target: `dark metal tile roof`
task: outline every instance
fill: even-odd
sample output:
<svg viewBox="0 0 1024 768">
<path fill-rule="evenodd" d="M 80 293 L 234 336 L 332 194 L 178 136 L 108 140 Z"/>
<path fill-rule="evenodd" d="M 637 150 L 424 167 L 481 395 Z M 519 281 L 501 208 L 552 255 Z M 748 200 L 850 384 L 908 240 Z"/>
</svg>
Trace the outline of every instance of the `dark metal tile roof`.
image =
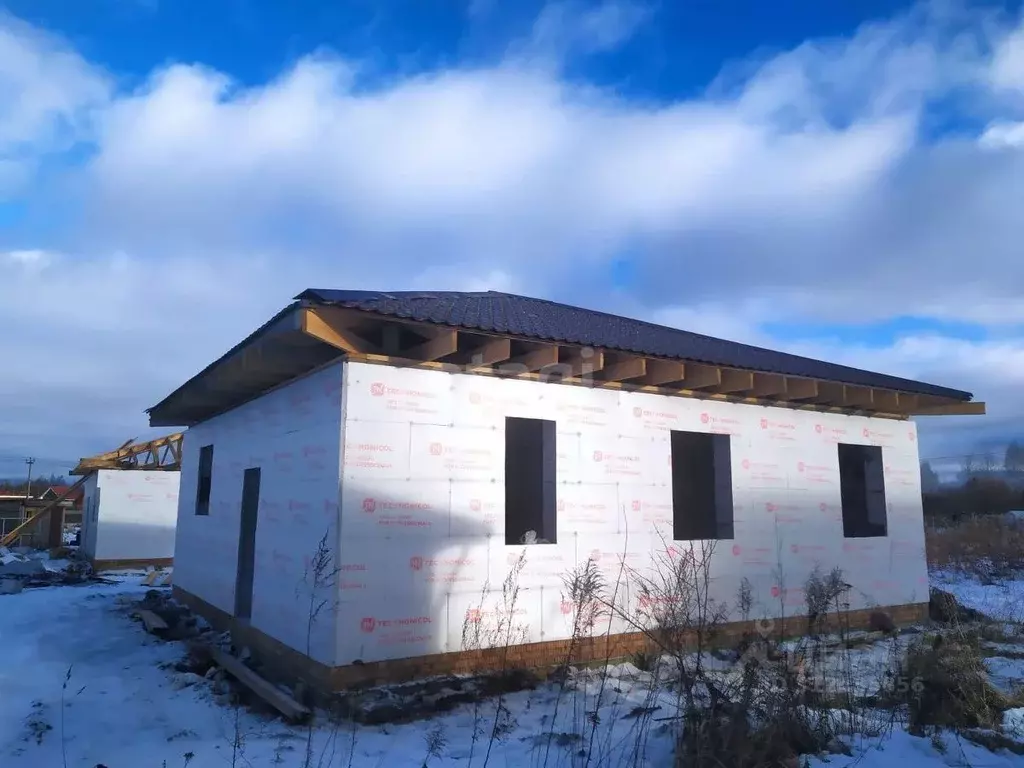
<svg viewBox="0 0 1024 768">
<path fill-rule="evenodd" d="M 295 298 L 310 305 L 337 305 L 382 315 L 478 331 L 634 353 L 642 355 L 838 382 L 852 385 L 930 395 L 965 401 L 972 400 L 970 393 L 724 340 L 637 320 L 534 298 L 498 292 L 388 292 L 308 289 Z"/>
</svg>

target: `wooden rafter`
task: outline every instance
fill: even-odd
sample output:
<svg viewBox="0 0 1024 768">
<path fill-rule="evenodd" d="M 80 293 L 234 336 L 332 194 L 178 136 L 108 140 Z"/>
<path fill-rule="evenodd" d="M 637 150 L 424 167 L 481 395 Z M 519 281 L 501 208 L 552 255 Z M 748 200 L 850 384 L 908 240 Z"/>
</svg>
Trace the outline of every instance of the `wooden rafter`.
<svg viewBox="0 0 1024 768">
<path fill-rule="evenodd" d="M 790 401 L 793 400 L 804 400 L 816 398 L 818 395 L 818 382 L 814 380 L 790 377 L 784 377 L 785 385 L 785 391 L 778 395 L 779 399 Z"/>
<path fill-rule="evenodd" d="M 653 359 L 648 359 L 646 373 L 643 379 L 643 384 L 651 386 L 661 386 L 683 381 L 686 375 L 686 367 L 682 362 Z"/>
<path fill-rule="evenodd" d="M 815 398 L 817 402 L 840 406 L 844 404 L 845 400 L 846 390 L 844 384 L 833 382 L 817 382 L 817 394 Z"/>
<path fill-rule="evenodd" d="M 442 359 L 458 351 L 458 335 L 457 331 L 445 329 L 439 332 L 432 338 L 402 352 L 403 355 L 416 360 L 433 361 Z"/>
<path fill-rule="evenodd" d="M 514 374 L 520 372 L 534 372 L 552 366 L 557 366 L 559 363 L 558 346 L 544 346 L 510 359 L 499 366 L 500 371 L 507 374 Z"/>
<path fill-rule="evenodd" d="M 764 398 L 768 398 L 786 393 L 786 382 L 785 377 L 774 374 L 754 373 L 753 387 L 750 392 L 753 397 Z"/>
<path fill-rule="evenodd" d="M 624 359 L 610 365 L 606 365 L 603 370 L 601 375 L 603 381 L 615 382 L 641 378 L 645 376 L 647 370 L 646 365 L 647 361 L 643 358 L 637 358 L 633 357 Z"/>
<path fill-rule="evenodd" d="M 874 407 L 875 401 L 875 391 L 869 388 L 850 386 L 845 386 L 844 401 L 852 406 L 865 408 L 870 410 Z"/>
<path fill-rule="evenodd" d="M 479 347 L 472 352 L 471 364 L 474 368 L 491 366 L 508 360 L 511 356 L 511 339 L 498 337 L 487 340 Z"/>
<path fill-rule="evenodd" d="M 128 441 L 115 451 L 81 459 L 76 467 L 71 471 L 71 475 L 86 475 L 94 471 L 102 469 L 133 470 L 180 470 L 182 433 L 176 433 L 142 443 L 136 443 L 132 440 Z"/>
<path fill-rule="evenodd" d="M 592 383 L 605 388 L 626 387 L 677 395 L 849 413 L 862 413 L 904 418 L 910 415 L 983 414 L 985 405 L 801 377 L 729 368 L 706 363 L 668 360 L 627 353 L 502 336 L 403 319 L 381 320 L 355 310 L 330 307 L 303 308 L 300 329 L 307 338 L 329 345 L 354 360 L 388 360 L 391 365 L 452 365 L 464 372 L 522 377 L 553 374 L 570 384 Z M 251 360 L 253 370 L 269 370 L 268 377 L 276 371 L 273 360 L 265 360 L 259 352 Z M 418 336 L 422 341 L 402 344 L 403 337 Z"/>
<path fill-rule="evenodd" d="M 754 387 L 754 376 L 752 372 L 729 369 L 721 369 L 721 381 L 716 391 L 724 393 L 729 393 L 750 392 Z"/>
<path fill-rule="evenodd" d="M 603 370 L 605 363 L 605 357 L 603 352 L 599 350 L 594 350 L 588 347 L 572 355 L 567 364 L 571 373 L 571 377 L 578 378 L 586 378 Z"/>
<path fill-rule="evenodd" d="M 685 367 L 685 376 L 683 380 L 683 385 L 685 389 L 692 390 L 698 390 L 716 388 L 722 383 L 722 372 L 720 368 L 703 364 L 689 363 Z"/>
<path fill-rule="evenodd" d="M 380 350 L 352 330 L 351 315 L 327 306 L 318 308 L 306 308 L 301 311 L 300 329 L 304 333 L 347 353 L 366 353 Z"/>
</svg>

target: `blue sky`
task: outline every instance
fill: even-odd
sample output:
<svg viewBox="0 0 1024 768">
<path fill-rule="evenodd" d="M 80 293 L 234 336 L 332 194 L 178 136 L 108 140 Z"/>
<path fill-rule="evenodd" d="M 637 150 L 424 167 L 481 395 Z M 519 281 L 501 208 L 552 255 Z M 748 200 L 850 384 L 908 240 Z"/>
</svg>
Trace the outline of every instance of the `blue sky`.
<svg viewBox="0 0 1024 768">
<path fill-rule="evenodd" d="M 307 287 L 497 289 L 534 294 L 972 391 L 990 404 L 991 417 L 922 423 L 924 455 L 944 456 L 986 450 L 1020 434 L 1024 415 L 1017 393 L 1024 380 L 1024 265 L 1018 200 L 1024 198 L 1024 27 L 1019 3 L 925 2 L 699 2 L 424 0 L 342 3 L 167 0 L 13 0 L 0 11 L 0 359 L 13 362 L 0 383 L 0 474 L 20 474 L 24 454 L 43 457 L 42 472 L 148 432 L 143 411 Z"/>
</svg>

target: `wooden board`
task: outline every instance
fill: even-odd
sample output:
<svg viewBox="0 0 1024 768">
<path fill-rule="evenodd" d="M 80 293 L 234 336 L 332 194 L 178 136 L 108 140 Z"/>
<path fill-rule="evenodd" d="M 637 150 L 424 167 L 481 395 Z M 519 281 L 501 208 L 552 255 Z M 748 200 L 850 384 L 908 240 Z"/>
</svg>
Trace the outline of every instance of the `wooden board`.
<svg viewBox="0 0 1024 768">
<path fill-rule="evenodd" d="M 166 622 L 159 616 L 153 612 L 147 609 L 138 609 L 137 614 L 142 621 L 146 631 L 152 634 L 169 628 Z"/>
<path fill-rule="evenodd" d="M 250 669 L 240 660 L 228 654 L 217 648 L 210 646 L 212 660 L 287 718 L 294 721 L 301 721 L 310 715 L 310 710 L 277 688 Z"/>
</svg>

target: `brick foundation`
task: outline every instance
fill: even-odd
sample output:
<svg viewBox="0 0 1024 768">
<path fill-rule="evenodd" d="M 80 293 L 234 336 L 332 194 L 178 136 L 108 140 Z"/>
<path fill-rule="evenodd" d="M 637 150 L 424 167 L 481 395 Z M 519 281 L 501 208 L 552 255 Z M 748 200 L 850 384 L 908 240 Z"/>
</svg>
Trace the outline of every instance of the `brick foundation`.
<svg viewBox="0 0 1024 768">
<path fill-rule="evenodd" d="M 430 676 L 453 673 L 472 673 L 511 667 L 546 668 L 566 663 L 572 641 L 562 640 L 498 648 L 446 653 L 412 658 L 336 667 L 324 665 L 289 647 L 175 585 L 173 597 L 204 618 L 219 631 L 230 630 L 236 645 L 248 647 L 269 678 L 286 683 L 302 680 L 311 688 L 323 693 L 357 687 L 407 681 Z M 638 651 L 652 649 L 651 639 L 641 633 L 579 638 L 572 649 L 572 663 L 626 659 Z M 877 610 L 886 611 L 898 626 L 920 623 L 928 619 L 928 603 L 922 603 L 850 611 L 840 615 L 831 614 L 825 624 L 832 631 L 843 627 L 853 630 L 868 629 L 870 615 Z M 735 643 L 746 633 L 755 631 L 755 622 L 735 622 L 720 627 L 711 643 L 724 646 Z M 791 638 L 804 634 L 806 618 L 794 617 L 778 624 L 773 630 Z"/>
<path fill-rule="evenodd" d="M 173 558 L 153 558 L 149 559 L 129 559 L 89 560 L 94 571 L 127 570 L 145 569 L 148 565 L 157 568 L 167 568 L 173 566 Z"/>
</svg>

